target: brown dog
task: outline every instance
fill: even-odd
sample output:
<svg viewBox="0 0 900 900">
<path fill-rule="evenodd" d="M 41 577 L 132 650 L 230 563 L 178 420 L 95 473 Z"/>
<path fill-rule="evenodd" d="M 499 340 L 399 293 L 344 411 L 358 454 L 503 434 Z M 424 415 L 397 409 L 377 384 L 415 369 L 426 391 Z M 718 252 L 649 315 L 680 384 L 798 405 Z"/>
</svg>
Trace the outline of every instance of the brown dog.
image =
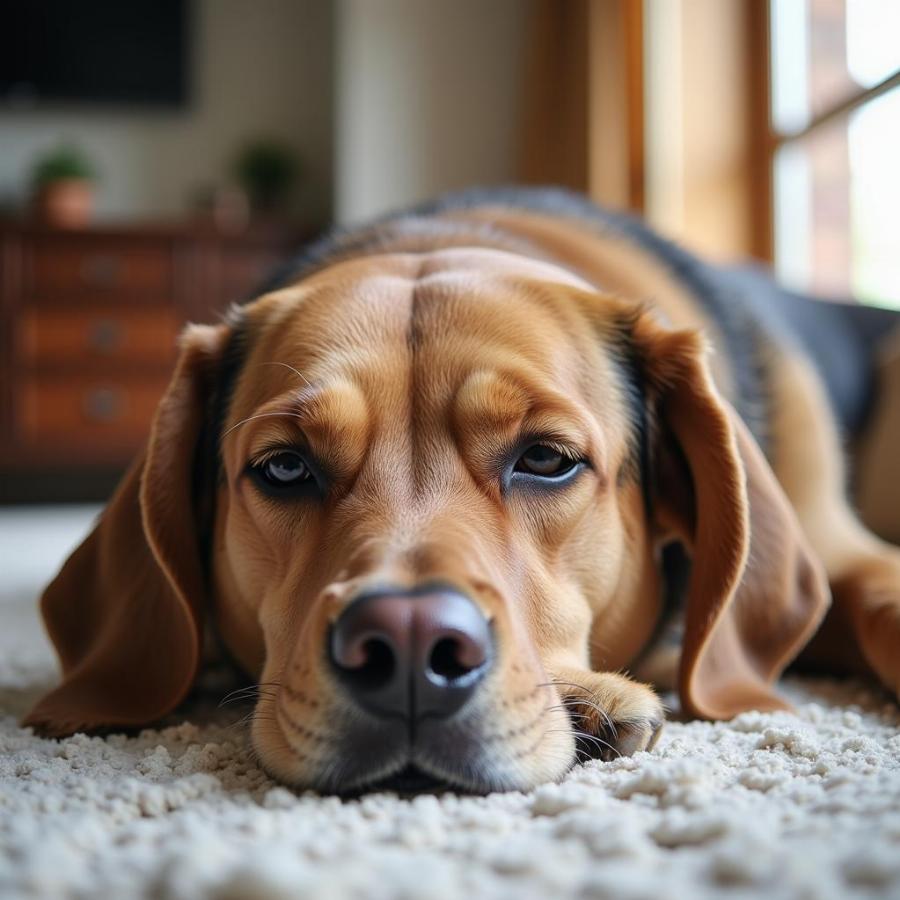
<svg viewBox="0 0 900 900">
<path fill-rule="evenodd" d="M 64 682 L 37 705 L 26 721 L 51 734 L 152 722 L 182 700 L 197 674 L 204 620 L 210 617 L 229 652 L 262 685 L 251 732 L 258 754 L 272 774 L 293 785 L 342 792 L 388 784 L 419 787 L 439 783 L 474 791 L 527 788 L 566 773 L 580 749 L 603 757 L 648 749 L 664 720 L 655 692 L 623 673 L 647 658 L 674 599 L 684 598 L 678 688 L 685 711 L 709 719 L 786 706 L 771 684 L 817 632 L 833 595 L 835 606 L 813 648 L 825 662 L 866 665 L 896 694 L 900 686 L 900 553 L 861 527 L 845 500 L 838 425 L 860 419 L 858 398 L 837 395 L 859 381 L 838 380 L 833 410 L 814 354 L 836 340 L 862 347 L 864 328 L 778 291 L 761 276 L 712 270 L 634 224 L 555 191 L 462 195 L 314 245 L 282 286 L 234 312 L 226 325 L 190 327 L 147 445 L 90 536 L 46 591 L 42 611 L 63 665 Z"/>
</svg>

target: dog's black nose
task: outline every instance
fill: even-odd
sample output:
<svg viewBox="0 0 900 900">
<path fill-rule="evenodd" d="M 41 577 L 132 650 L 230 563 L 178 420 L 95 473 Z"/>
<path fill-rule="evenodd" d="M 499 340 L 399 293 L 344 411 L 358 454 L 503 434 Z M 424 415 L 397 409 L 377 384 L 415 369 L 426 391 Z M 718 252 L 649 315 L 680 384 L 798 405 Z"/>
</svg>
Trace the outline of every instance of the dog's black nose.
<svg viewBox="0 0 900 900">
<path fill-rule="evenodd" d="M 451 589 L 432 588 L 409 591 L 384 591 L 363 595 L 352 601 L 335 622 L 331 634 L 331 660 L 337 675 L 358 704 L 378 716 L 416 719 L 424 716 L 447 717 L 458 711 L 469 698 L 490 667 L 493 654 L 491 628 L 485 616 L 470 599 Z"/>
</svg>

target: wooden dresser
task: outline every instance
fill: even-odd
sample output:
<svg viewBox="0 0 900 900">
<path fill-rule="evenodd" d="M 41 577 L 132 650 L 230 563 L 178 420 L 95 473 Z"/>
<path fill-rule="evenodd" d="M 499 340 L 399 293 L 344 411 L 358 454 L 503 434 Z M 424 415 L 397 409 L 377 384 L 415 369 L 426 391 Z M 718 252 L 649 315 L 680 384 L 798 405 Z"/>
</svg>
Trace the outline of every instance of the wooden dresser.
<svg viewBox="0 0 900 900">
<path fill-rule="evenodd" d="M 49 499 L 90 499 L 103 496 L 146 437 L 151 417 L 172 369 L 177 334 L 185 321 L 212 321 L 232 302 L 250 297 L 273 267 L 303 240 L 300 233 L 268 227 L 228 234 L 201 227 L 181 226 L 98 228 L 82 231 L 55 230 L 19 223 L 0 222 L 0 500 Z"/>
</svg>

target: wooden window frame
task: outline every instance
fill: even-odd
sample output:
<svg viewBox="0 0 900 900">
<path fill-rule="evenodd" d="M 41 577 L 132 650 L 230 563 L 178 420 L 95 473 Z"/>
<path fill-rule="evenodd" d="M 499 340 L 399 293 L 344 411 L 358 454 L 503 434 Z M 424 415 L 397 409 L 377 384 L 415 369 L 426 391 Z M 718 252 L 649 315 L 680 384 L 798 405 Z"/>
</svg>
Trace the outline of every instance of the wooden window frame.
<svg viewBox="0 0 900 900">
<path fill-rule="evenodd" d="M 559 184 L 581 191 L 603 205 L 642 213 L 651 225 L 707 256 L 729 261 L 753 256 L 769 263 L 774 261 L 775 226 L 774 165 L 778 150 L 900 85 L 900 72 L 834 105 L 797 132 L 777 133 L 772 125 L 771 32 L 769 0 L 534 0 L 525 78 L 520 179 L 526 183 Z"/>
<path fill-rule="evenodd" d="M 754 85 L 752 103 L 755 124 L 754 131 L 759 137 L 753 150 L 756 178 L 763 189 L 759 191 L 753 218 L 756 254 L 774 265 L 776 252 L 775 241 L 775 167 L 778 154 L 783 148 L 799 144 L 811 136 L 821 134 L 829 125 L 847 119 L 851 113 L 895 89 L 900 88 L 900 68 L 872 86 L 859 89 L 833 102 L 815 114 L 801 127 L 788 130 L 777 130 L 774 124 L 774 86 L 772 78 L 772 8 L 769 0 L 756 0 L 752 3 L 750 26 L 755 61 L 751 77 Z"/>
<path fill-rule="evenodd" d="M 587 194 L 599 203 L 617 209 L 644 210 L 644 89 L 643 0 L 535 0 L 526 62 L 522 146 L 519 163 L 520 179 L 526 183 L 559 184 Z"/>
</svg>

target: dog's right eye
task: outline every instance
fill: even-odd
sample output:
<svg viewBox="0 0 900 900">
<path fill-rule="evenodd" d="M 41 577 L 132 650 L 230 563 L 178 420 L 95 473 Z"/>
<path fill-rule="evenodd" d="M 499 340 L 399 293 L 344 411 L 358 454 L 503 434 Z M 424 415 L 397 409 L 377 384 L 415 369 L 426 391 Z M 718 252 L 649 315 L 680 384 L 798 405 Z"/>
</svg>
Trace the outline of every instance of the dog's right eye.
<svg viewBox="0 0 900 900">
<path fill-rule="evenodd" d="M 271 457 L 263 463 L 261 469 L 265 478 L 273 485 L 286 485 L 295 484 L 310 477 L 309 470 L 304 460 L 298 454 L 290 452 L 284 452 Z"/>
<path fill-rule="evenodd" d="M 303 456 L 294 451 L 285 450 L 273 453 L 250 465 L 249 472 L 260 487 L 270 493 L 287 491 L 312 484 L 314 480 L 309 466 Z"/>
</svg>

